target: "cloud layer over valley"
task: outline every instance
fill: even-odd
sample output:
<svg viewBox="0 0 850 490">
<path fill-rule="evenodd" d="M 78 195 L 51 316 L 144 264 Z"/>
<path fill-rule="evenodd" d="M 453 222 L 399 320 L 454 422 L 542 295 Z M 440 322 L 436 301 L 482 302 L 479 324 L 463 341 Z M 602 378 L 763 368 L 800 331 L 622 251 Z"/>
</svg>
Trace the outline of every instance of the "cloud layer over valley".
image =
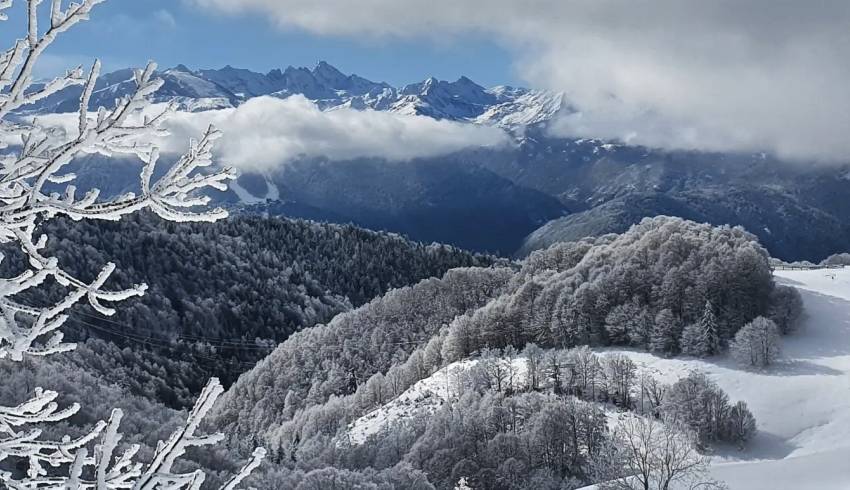
<svg viewBox="0 0 850 490">
<path fill-rule="evenodd" d="M 311 101 L 299 94 L 283 99 L 267 96 L 250 99 L 238 107 L 200 112 L 178 112 L 170 116 L 166 124 L 170 134 L 160 143 L 162 152 L 176 154 L 186 151 L 189 138 L 198 138 L 211 123 L 223 132 L 223 137 L 217 143 L 214 151 L 221 163 L 241 170 L 266 172 L 300 157 L 323 157 L 333 160 L 347 160 L 365 157 L 384 159 L 393 162 L 438 156 L 470 148 L 493 147 L 511 144 L 508 135 L 498 128 L 434 119 L 429 117 L 343 108 L 323 112 Z M 64 128 L 72 134 L 78 122 L 75 114 L 58 114 L 38 117 L 47 124 Z M 164 109 L 164 104 L 157 104 L 148 110 L 152 114 Z"/>
<path fill-rule="evenodd" d="M 193 0 L 198 4 L 231 13 L 258 13 L 267 15 L 284 28 L 299 28 L 325 35 L 411 37 L 429 38 L 472 34 L 489 36 L 516 50 L 518 70 L 533 86 L 563 91 L 581 112 L 559 122 L 555 128 L 560 134 L 612 138 L 653 146 L 726 151 L 771 151 L 790 159 L 842 161 L 850 154 L 850 84 L 850 3 L 837 0 L 809 3 L 763 0 L 713 2 L 666 0 L 654 2 L 555 0 L 471 0 L 467 1 L 435 0 L 425 8 L 411 8 L 409 3 L 389 0 L 332 0 L 318 3 L 304 0 Z"/>
</svg>

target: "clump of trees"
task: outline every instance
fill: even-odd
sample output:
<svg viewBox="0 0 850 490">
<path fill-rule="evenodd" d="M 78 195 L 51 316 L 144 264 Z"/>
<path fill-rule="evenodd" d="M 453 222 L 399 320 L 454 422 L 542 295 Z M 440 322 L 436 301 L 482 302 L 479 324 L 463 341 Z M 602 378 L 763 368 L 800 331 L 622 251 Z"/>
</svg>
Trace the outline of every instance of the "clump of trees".
<svg viewBox="0 0 850 490">
<path fill-rule="evenodd" d="M 696 356 L 712 356 L 724 350 L 740 328 L 760 315 L 773 319 L 784 334 L 793 331 L 799 321 L 802 304 L 796 289 L 774 285 L 768 254 L 754 237 L 740 228 L 718 227 L 667 217 L 646 218 L 624 234 L 555 245 L 547 250 L 535 252 L 525 261 L 506 292 L 475 312 L 453 322 L 447 341 L 446 354 L 449 359 L 457 360 L 485 347 L 503 347 L 511 345 L 519 349 L 531 341 L 545 347 L 569 347 L 577 345 L 620 345 L 638 347 L 669 355 L 683 353 Z"/>
<path fill-rule="evenodd" d="M 660 407 L 660 413 L 694 431 L 697 444 L 704 449 L 714 442 L 727 442 L 741 446 L 751 439 L 756 431 L 755 419 L 742 400 L 732 405 L 726 393 L 703 373 L 695 371 L 673 384 L 666 392 Z"/>
<path fill-rule="evenodd" d="M 347 437 L 348 424 L 385 402 L 437 369 L 417 354 L 434 348 L 417 349 L 406 362 L 391 369 L 386 375 L 375 374 L 353 394 L 331 398 L 325 403 L 298 408 L 290 412 L 290 418 L 268 432 L 262 440 L 270 448 L 272 460 L 282 466 L 308 472 L 332 468 L 349 477 L 365 478 L 373 470 L 386 471 L 404 462 L 427 477 L 426 481 L 437 488 L 450 488 L 463 476 L 472 488 L 523 489 L 532 481 L 543 488 L 578 486 L 598 480 L 596 463 L 611 460 L 610 446 L 619 444 L 600 417 L 603 403 L 652 420 L 675 421 L 675 431 L 700 450 L 717 441 L 743 445 L 754 435 L 755 421 L 744 403 L 730 404 L 720 387 L 696 372 L 690 385 L 682 381 L 668 387 L 645 373 L 626 355 L 615 353 L 599 355 L 585 347 L 545 350 L 531 343 L 520 353 L 511 348 L 483 350 L 474 360 L 459 363 L 447 380 L 446 392 L 451 398 L 433 414 L 421 414 L 413 404 L 407 417 L 385 425 L 382 430 L 360 443 L 351 443 Z M 698 415 L 707 405 L 718 418 L 707 421 Z M 571 435 L 566 439 L 552 439 L 552 447 L 548 446 L 552 431 Z M 365 481 L 378 483 L 383 476 L 371 475 Z M 582 437 L 592 437 L 592 452 Z M 692 448 L 686 453 L 698 459 L 698 454 Z M 716 425 L 723 429 L 711 432 Z"/>
<path fill-rule="evenodd" d="M 379 385 L 372 381 L 370 392 L 381 385 L 383 396 L 396 396 L 410 385 L 411 376 L 426 376 L 444 364 L 436 337 L 443 326 L 464 313 L 478 308 L 503 289 L 513 274 L 510 268 L 496 267 L 492 268 L 460 268 L 451 270 L 441 278 L 427 279 L 413 286 L 397 289 L 357 309 L 338 315 L 327 324 L 306 329 L 294 334 L 258 364 L 256 368 L 244 374 L 223 397 L 224 401 L 211 416 L 218 425 L 225 427 L 235 444 L 245 443 L 248 437 L 263 437 L 273 427 L 285 423 L 296 409 L 304 409 L 359 392 L 365 397 L 363 390 L 371 377 L 379 373 L 384 379 Z M 350 409 L 370 404 L 361 400 L 352 405 Z M 400 369 L 409 360 L 409 368 Z M 383 390 L 385 383 L 391 386 Z"/>
<path fill-rule="evenodd" d="M 773 363 L 780 354 L 780 331 L 776 323 L 766 317 L 758 317 L 739 330 L 730 346 L 730 350 L 734 358 L 742 364 L 755 367 L 764 367 Z"/>
<path fill-rule="evenodd" d="M 364 230 L 351 226 L 321 224 L 287 219 L 238 216 L 214 223 L 175 223 L 163 221 L 150 213 L 140 213 L 116 222 L 75 222 L 65 218 L 46 223 L 44 230 L 57 238 L 48 242 L 47 249 L 70 274 L 83 275 L 109 260 L 118 266 L 109 284 L 119 289 L 146 281 L 148 288 L 144 297 L 131 299 L 109 319 L 81 304 L 66 324 L 66 339 L 78 342 L 89 341 L 85 355 L 74 355 L 77 361 L 100 367 L 110 382 L 134 385 L 132 392 L 156 399 L 176 408 L 190 407 L 207 377 L 218 376 L 226 387 L 297 330 L 323 323 L 394 288 L 408 286 L 458 267 L 491 265 L 496 259 L 440 245 L 424 245 L 392 235 Z M 19 250 L 5 246 L 6 260 L 0 262 L 0 273 L 17 274 L 24 261 Z M 62 295 L 61 288 L 42 288 L 27 295 L 35 302 L 55 301 Z M 196 375 L 200 368 L 207 376 Z"/>
<path fill-rule="evenodd" d="M 713 442 L 745 443 L 756 428 L 747 406 L 730 404 L 724 392 L 706 380 L 692 407 L 707 403 L 716 411 L 708 426 L 689 410 L 677 409 L 682 386 L 666 386 L 640 372 L 626 355 L 595 355 L 586 345 L 625 345 L 646 348 L 662 354 L 712 355 L 726 348 L 741 327 L 759 316 L 784 318 L 790 333 L 799 318 L 795 291 L 774 285 L 765 251 L 743 229 L 723 227 L 715 228 L 674 218 L 648 219 L 625 234 L 559 245 L 531 256 L 515 268 L 463 269 L 451 272 L 444 278 L 395 291 L 356 310 L 338 316 L 327 325 L 304 330 L 286 341 L 265 361 L 238 381 L 214 416 L 231 433 L 236 444 L 257 439 L 271 448 L 274 461 L 306 471 L 332 466 L 359 471 L 368 466 L 387 469 L 400 462 L 428 427 L 428 421 L 408 422 L 375 441 L 353 447 L 339 446 L 347 425 L 450 363 L 480 355 L 475 367 L 457 381 L 457 397 L 498 395 L 503 399 L 534 393 L 595 403 L 606 403 L 654 418 L 674 417 L 706 447 Z M 492 463 L 446 473 L 447 455 L 442 465 L 434 463 L 433 471 L 442 471 L 439 488 L 449 488 L 462 477 L 473 479 L 478 471 L 500 472 Z M 538 467 L 523 477 L 549 482 Z M 569 471 L 559 478 L 588 478 Z M 430 475 L 431 463 L 415 466 Z M 489 484 L 499 479 L 479 477 Z"/>
<path fill-rule="evenodd" d="M 831 255 L 825 259 L 820 262 L 820 265 L 827 266 L 846 266 L 850 265 L 850 253 L 839 253 Z"/>
</svg>

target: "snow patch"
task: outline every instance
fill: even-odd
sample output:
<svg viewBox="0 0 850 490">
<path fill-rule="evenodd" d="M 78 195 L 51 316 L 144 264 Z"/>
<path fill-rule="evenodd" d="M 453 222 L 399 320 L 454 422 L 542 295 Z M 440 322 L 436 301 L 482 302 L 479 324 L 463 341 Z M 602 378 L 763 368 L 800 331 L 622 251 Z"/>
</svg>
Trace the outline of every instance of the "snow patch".
<svg viewBox="0 0 850 490">
<path fill-rule="evenodd" d="M 461 378 L 480 362 L 478 359 L 469 359 L 453 363 L 437 371 L 430 376 L 416 383 L 396 398 L 349 424 L 347 434 L 350 442 L 354 444 L 362 444 L 371 436 L 376 434 L 395 423 L 411 419 L 417 416 L 433 413 L 444 404 L 458 399 L 457 380 Z M 522 388 L 522 382 L 525 378 L 526 360 L 518 357 L 513 360 L 514 380 L 513 386 L 516 391 Z"/>
</svg>

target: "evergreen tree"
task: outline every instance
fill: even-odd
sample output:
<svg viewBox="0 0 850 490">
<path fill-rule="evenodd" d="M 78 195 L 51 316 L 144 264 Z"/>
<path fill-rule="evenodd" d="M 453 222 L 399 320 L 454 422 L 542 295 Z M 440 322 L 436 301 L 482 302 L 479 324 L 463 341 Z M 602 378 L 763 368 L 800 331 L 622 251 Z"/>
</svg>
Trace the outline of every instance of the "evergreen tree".
<svg viewBox="0 0 850 490">
<path fill-rule="evenodd" d="M 719 353 L 721 348 L 721 340 L 719 332 L 718 322 L 711 301 L 706 301 L 702 317 L 699 323 L 701 332 L 703 337 L 704 347 L 704 355 L 715 355 Z"/>
<path fill-rule="evenodd" d="M 706 301 L 702 316 L 698 322 L 687 326 L 683 332 L 681 342 L 682 352 L 686 354 L 701 357 L 706 357 L 719 353 L 721 342 L 718 330 L 717 321 L 711 301 Z"/>
</svg>

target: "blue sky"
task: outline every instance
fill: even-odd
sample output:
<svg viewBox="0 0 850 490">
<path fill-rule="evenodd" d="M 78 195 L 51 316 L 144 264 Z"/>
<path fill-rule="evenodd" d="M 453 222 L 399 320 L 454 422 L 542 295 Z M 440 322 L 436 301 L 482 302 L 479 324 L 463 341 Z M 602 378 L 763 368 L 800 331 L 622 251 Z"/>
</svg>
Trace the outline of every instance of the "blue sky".
<svg viewBox="0 0 850 490">
<path fill-rule="evenodd" d="M 193 68 L 217 68 L 228 64 L 263 72 L 292 65 L 313 67 L 318 60 L 325 60 L 347 73 L 356 73 L 367 78 L 397 85 L 419 81 L 429 76 L 453 80 L 464 74 L 485 86 L 519 83 L 512 68 L 510 52 L 481 38 L 454 38 L 443 43 L 420 39 L 372 38 L 357 41 L 349 37 L 318 36 L 295 29 L 282 30 L 256 15 L 227 16 L 194 8 L 181 0 L 110 0 L 96 8 L 90 21 L 77 26 L 56 43 L 37 74 L 43 76 L 55 74 L 69 65 L 90 64 L 94 57 L 101 58 L 106 70 L 142 65 L 151 58 L 164 68 L 181 63 Z M 23 1 L 18 1 L 0 35 L 4 45 L 23 33 Z M 42 8 L 46 11 L 48 6 L 46 1 Z"/>
</svg>

